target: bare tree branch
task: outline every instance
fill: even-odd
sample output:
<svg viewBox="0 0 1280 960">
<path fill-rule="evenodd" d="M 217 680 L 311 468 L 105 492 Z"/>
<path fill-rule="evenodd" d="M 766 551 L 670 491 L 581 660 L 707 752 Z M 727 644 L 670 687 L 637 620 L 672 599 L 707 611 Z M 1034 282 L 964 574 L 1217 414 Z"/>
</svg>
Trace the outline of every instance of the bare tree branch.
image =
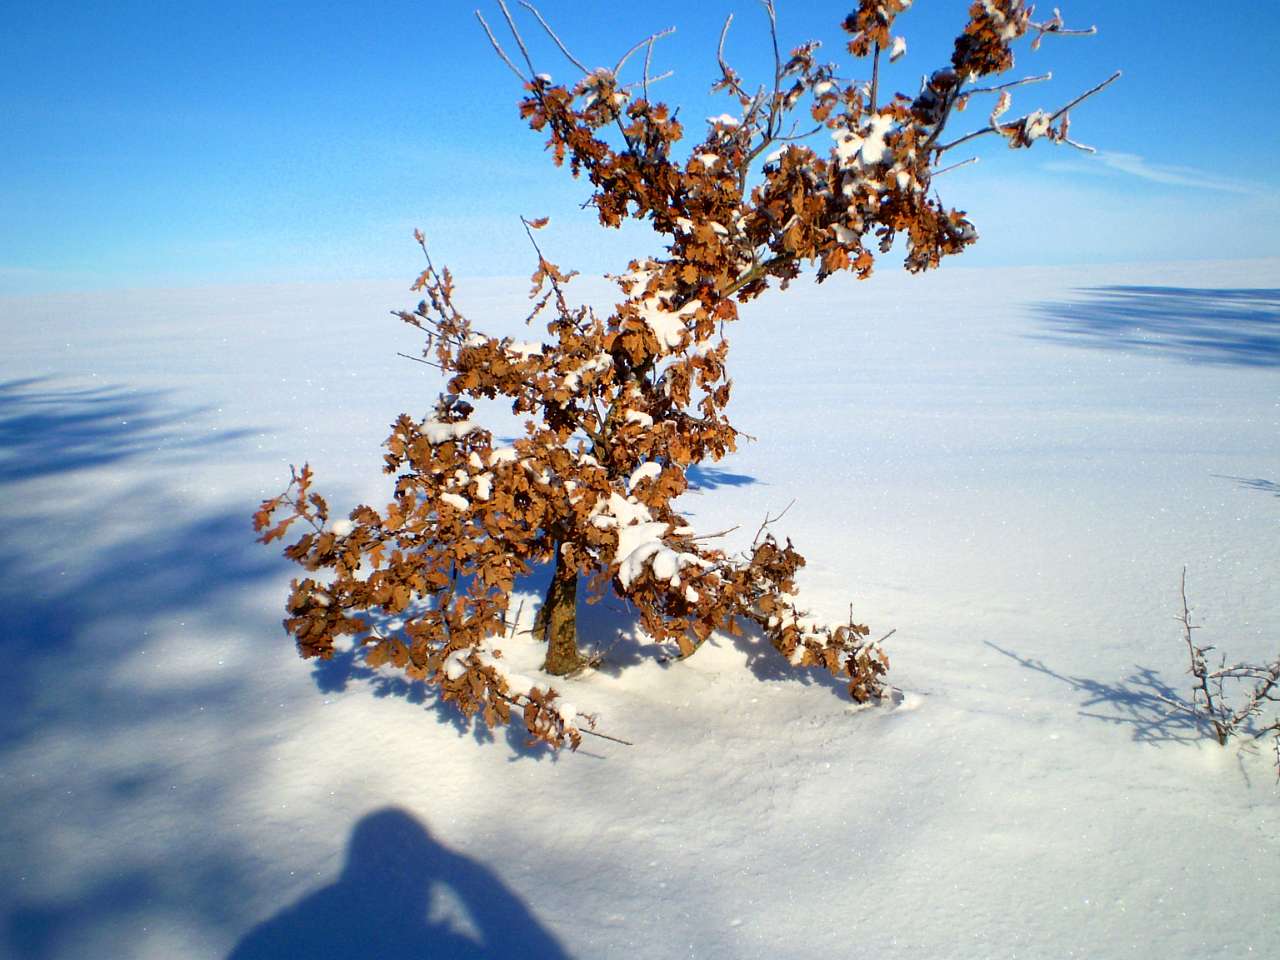
<svg viewBox="0 0 1280 960">
<path fill-rule="evenodd" d="M 660 39 L 676 32 L 676 28 L 672 26 L 650 35 L 633 45 L 619 60 L 613 69 L 613 73 L 615 77 L 619 76 L 623 67 L 631 56 L 642 47 L 648 46 L 649 50 L 646 56 L 646 76 L 648 59 L 651 54 L 653 44 Z"/>
<path fill-rule="evenodd" d="M 482 26 L 495 51 L 500 58 L 522 82 L 527 81 L 528 78 L 519 70 L 503 49 L 488 24 L 479 10 L 475 10 L 475 16 Z"/>
<path fill-rule="evenodd" d="M 519 31 L 506 5 L 505 0 L 498 0 L 498 4 L 513 36 L 529 69 L 529 77 L 535 76 L 536 71 L 527 48 Z"/>
<path fill-rule="evenodd" d="M 443 370 L 442 365 L 419 357 L 415 357 L 401 352 L 396 352 L 397 356 L 433 367 L 437 369 Z"/>
<path fill-rule="evenodd" d="M 1068 111 L 1086 99 L 1096 94 L 1111 84 L 1122 75 L 1122 71 L 1117 70 L 1108 78 L 1074 99 L 1063 107 L 1059 108 L 1048 118 L 1050 122 L 1056 120 Z M 989 124 L 988 126 L 971 132 L 948 143 L 933 148 L 939 154 L 983 135 L 1001 132 L 995 124 Z M 1015 120 L 999 125 L 1005 127 L 1024 122 L 1028 116 L 1024 116 Z M 1071 146 L 1083 147 L 1072 142 Z"/>
<path fill-rule="evenodd" d="M 535 6 L 527 0 L 520 0 L 521 5 L 531 12 L 565 57 L 585 74 L 589 74 L 591 70 L 573 55 L 550 26 Z"/>
<path fill-rule="evenodd" d="M 753 546 L 759 543 L 759 539 L 768 527 L 782 519 L 796 502 L 793 498 L 784 509 L 776 516 L 770 517 L 767 513 L 765 519 L 760 526 L 752 542 Z"/>
<path fill-rule="evenodd" d="M 1122 76 L 1122 70 L 1116 70 L 1111 76 L 1083 93 L 1067 104 L 1056 111 L 1050 116 L 1050 121 L 1055 120 L 1086 99 L 1101 91 Z"/>
<path fill-rule="evenodd" d="M 1040 75 L 1030 76 L 1000 84 L 982 88 L 972 88 L 964 91 L 963 96 L 971 96 L 1002 91 L 1024 85 L 1052 80 L 1052 71 Z"/>
<path fill-rule="evenodd" d="M 877 111 L 877 107 L 879 80 L 879 70 L 881 50 L 879 43 L 875 43 L 873 48 L 872 71 L 872 78 L 870 83 L 869 102 L 869 111 L 874 115 Z"/>
<path fill-rule="evenodd" d="M 969 165 L 979 163 L 980 158 L 975 156 L 939 169 L 932 171 L 931 176 L 935 178 L 950 171 Z"/>
</svg>

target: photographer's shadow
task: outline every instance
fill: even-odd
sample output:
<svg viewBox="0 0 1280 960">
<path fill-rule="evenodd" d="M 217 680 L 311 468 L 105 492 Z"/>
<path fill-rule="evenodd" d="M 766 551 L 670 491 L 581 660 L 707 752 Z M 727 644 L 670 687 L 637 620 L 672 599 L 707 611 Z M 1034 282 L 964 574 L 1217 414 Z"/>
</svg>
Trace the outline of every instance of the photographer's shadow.
<svg viewBox="0 0 1280 960">
<path fill-rule="evenodd" d="M 314 892 L 254 928 L 232 950 L 227 960 L 280 960 L 305 957 L 309 960 L 352 960 L 371 957 L 393 957 L 397 960 L 456 960 L 487 957 L 520 957 L 532 960 L 567 960 L 568 955 L 552 934 L 541 926 L 524 904 L 487 867 L 436 842 L 421 823 L 403 810 L 388 808 L 367 815 L 353 828 L 343 872 L 333 883 Z M 441 914 L 438 887 L 446 887 L 466 913 L 466 923 Z"/>
</svg>

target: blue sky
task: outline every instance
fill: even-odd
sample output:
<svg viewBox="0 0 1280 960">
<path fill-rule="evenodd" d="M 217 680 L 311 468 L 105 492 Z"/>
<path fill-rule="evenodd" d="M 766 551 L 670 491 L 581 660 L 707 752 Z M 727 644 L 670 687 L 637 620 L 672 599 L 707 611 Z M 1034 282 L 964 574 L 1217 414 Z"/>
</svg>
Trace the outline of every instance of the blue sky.
<svg viewBox="0 0 1280 960">
<path fill-rule="evenodd" d="M 518 215 L 552 215 L 546 243 L 553 258 L 590 273 L 617 269 L 651 242 L 642 228 L 605 234 L 579 206 L 587 191 L 552 164 L 516 114 L 517 81 L 493 55 L 468 2 L 147 2 L 47 2 L 9 6 L 0 40 L 0 293 L 410 277 L 419 265 L 410 237 L 414 226 L 427 232 L 435 255 L 462 276 L 526 274 L 530 263 Z M 1014 153 L 990 137 L 974 145 L 982 161 L 937 181 L 945 201 L 969 211 L 983 238 L 962 262 L 975 265 L 1075 263 L 1280 255 L 1279 153 L 1280 26 L 1256 4 L 1209 5 L 1182 0 L 1061 0 L 1069 24 L 1099 26 L 1094 39 L 1048 39 L 1040 51 L 1019 56 L 1018 73 L 1055 72 L 1055 81 L 1016 92 L 1014 111 L 1059 104 L 1121 67 L 1124 79 L 1073 113 L 1073 135 L 1103 151 L 1095 158 L 1045 144 Z M 726 13 L 737 15 L 727 50 L 745 77 L 764 77 L 768 64 L 764 15 L 753 0 L 628 4 L 547 0 L 539 6 L 581 60 L 610 65 L 631 43 L 660 28 L 678 27 L 656 50 L 655 68 L 677 73 L 653 91 L 681 109 L 695 140 L 703 118 L 728 106 L 709 97 L 716 39 Z M 910 47 L 889 82 L 907 93 L 948 54 L 950 38 L 966 19 L 963 0 L 921 0 L 898 23 Z M 838 24 L 851 4 L 779 0 L 780 38 L 786 48 L 808 38 L 824 39 L 826 58 L 846 62 Z M 567 81 L 574 73 L 520 10 L 538 68 Z"/>
</svg>

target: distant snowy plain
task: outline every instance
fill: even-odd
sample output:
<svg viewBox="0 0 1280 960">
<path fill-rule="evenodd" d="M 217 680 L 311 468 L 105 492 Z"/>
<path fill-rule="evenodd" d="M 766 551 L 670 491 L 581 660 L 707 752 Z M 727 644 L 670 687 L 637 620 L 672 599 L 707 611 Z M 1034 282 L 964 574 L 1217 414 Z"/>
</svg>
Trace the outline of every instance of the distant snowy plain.
<svg viewBox="0 0 1280 960">
<path fill-rule="evenodd" d="M 287 482 L 289 464 L 310 460 L 335 511 L 388 499 L 378 447 L 397 413 L 426 414 L 439 387 L 434 371 L 395 356 L 418 351 L 414 333 L 385 312 L 414 302 L 402 284 L 146 291 L 0 300 L 0 633 L 8 658 L 0 683 L 0 955 L 16 958 L 340 957 L 1227 958 L 1280 955 L 1280 798 L 1269 750 L 1220 749 L 1158 700 L 1188 693 L 1177 584 L 1184 564 L 1199 637 L 1236 658 L 1272 658 L 1280 647 L 1280 260 L 1084 268 L 946 271 L 913 279 L 889 268 L 864 285 L 843 278 L 767 296 L 730 329 L 734 423 L 759 440 L 703 471 L 682 504 L 700 532 L 741 525 L 726 544 L 743 547 L 764 517 L 795 503 L 775 528 L 804 552 L 803 604 L 831 620 L 853 611 L 887 641 L 899 703 L 856 710 L 820 677 L 795 674 L 771 651 L 721 637 L 681 664 L 636 641 L 621 603 L 583 608 L 583 637 L 606 658 L 600 670 L 561 684 L 569 698 L 634 747 L 589 738 L 577 754 L 525 750 L 519 734 L 470 732 L 420 688 L 340 659 L 319 666 L 299 660 L 279 624 L 291 566 L 252 539 L 250 511 Z M 525 281 L 460 281 L 459 301 L 480 327 L 522 337 Z M 537 669 L 540 651 L 518 636 L 504 649 L 524 673 Z M 608 288 L 582 283 L 586 298 L 604 304 Z"/>
</svg>

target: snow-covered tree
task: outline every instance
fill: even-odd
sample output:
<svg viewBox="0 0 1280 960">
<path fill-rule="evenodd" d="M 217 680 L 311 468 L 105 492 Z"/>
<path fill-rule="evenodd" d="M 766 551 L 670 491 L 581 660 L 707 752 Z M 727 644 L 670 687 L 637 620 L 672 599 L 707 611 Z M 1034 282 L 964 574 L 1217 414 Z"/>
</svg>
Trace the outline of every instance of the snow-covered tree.
<svg viewBox="0 0 1280 960">
<path fill-rule="evenodd" d="M 992 85 L 986 79 L 1012 68 L 1014 43 L 1065 31 L 1060 16 L 1038 23 L 1022 0 L 974 2 L 949 63 L 928 76 L 914 96 L 887 92 L 883 67 L 906 50 L 894 22 L 910 0 L 863 0 L 843 24 L 860 77 L 845 78 L 809 42 L 778 56 L 773 5 L 766 0 L 775 52 L 773 76 L 759 89 L 750 88 L 724 59 L 725 30 L 720 37 L 718 89 L 730 98 L 730 111 L 708 119 L 691 151 L 676 151 L 686 131 L 667 106 L 650 98 L 650 60 L 658 33 L 633 47 L 613 69 L 586 69 L 530 6 L 534 16 L 582 75 L 566 86 L 537 71 L 506 7 L 501 7 L 525 66 L 518 66 L 485 24 L 496 51 L 524 83 L 520 115 L 547 138 L 555 162 L 586 178 L 602 226 L 643 219 L 667 240 L 665 256 L 632 261 L 617 281 L 620 298 L 607 317 L 568 300 L 569 275 L 537 252 L 533 313 L 545 319 L 546 338 L 534 343 L 490 336 L 475 328 L 457 307 L 451 273 L 428 262 L 415 287 L 425 299 L 400 317 L 427 334 L 426 357 L 447 377 L 446 390 L 427 418 L 399 417 L 386 444 L 385 471 L 395 476 L 394 499 L 381 511 L 362 505 L 334 523 L 305 466 L 283 494 L 264 503 L 254 518 L 264 543 L 282 537 L 296 519 L 310 527 L 285 553 L 314 574 L 294 582 L 285 623 L 304 657 L 331 657 L 337 637 L 353 636 L 369 665 L 393 664 L 492 726 L 519 711 L 533 740 L 577 746 L 585 718 L 548 684 L 513 674 L 500 654 L 517 582 L 545 564 L 553 574 L 534 629 L 547 644 L 545 672 L 561 676 L 582 668 L 576 625 L 576 601 L 612 590 L 628 598 L 646 635 L 690 655 L 715 632 L 755 629 L 792 665 L 823 668 L 845 679 L 852 698 L 862 703 L 882 696 L 888 659 L 862 623 L 821 624 L 797 606 L 795 578 L 804 558 L 764 524 L 745 555 L 730 555 L 702 539 L 675 505 L 694 465 L 732 453 L 740 437 L 725 413 L 730 399 L 727 329 L 745 303 L 815 267 L 818 282 L 844 269 L 867 278 L 878 252 L 904 239 L 908 271 L 925 271 L 976 241 L 977 231 L 962 212 L 944 207 L 932 187 L 951 149 L 983 133 L 1003 136 L 1011 148 L 1068 140 L 1068 106 L 1003 121 L 1013 87 L 1037 78 Z M 525 435 L 504 447 L 472 415 L 471 399 L 505 397 L 525 420 Z M 948 140 L 948 124 L 973 96 L 997 98 L 985 126 Z M 525 220 L 531 241 L 545 220 Z"/>
</svg>

